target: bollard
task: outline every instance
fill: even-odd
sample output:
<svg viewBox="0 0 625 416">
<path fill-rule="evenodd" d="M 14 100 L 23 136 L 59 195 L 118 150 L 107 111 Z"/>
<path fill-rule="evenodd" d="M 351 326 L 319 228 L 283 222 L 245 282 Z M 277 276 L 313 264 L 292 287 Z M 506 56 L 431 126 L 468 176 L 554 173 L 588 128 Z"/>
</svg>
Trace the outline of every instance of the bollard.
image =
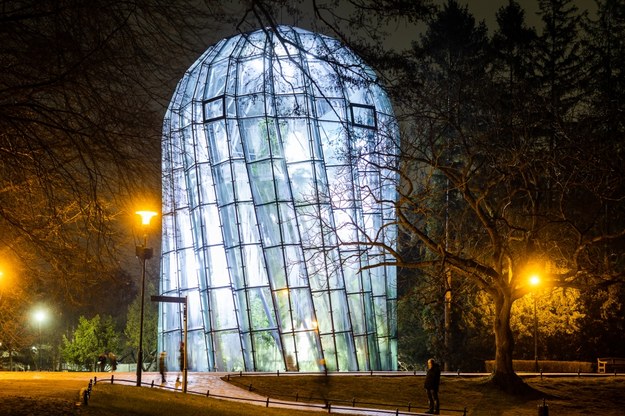
<svg viewBox="0 0 625 416">
<path fill-rule="evenodd" d="M 278 368 L 277 373 L 277 377 L 281 376 L 280 375 L 280 371 Z"/>
<path fill-rule="evenodd" d="M 296 403 L 298 400 L 299 396 L 299 392 L 296 392 L 295 399 Z"/>
<path fill-rule="evenodd" d="M 152 380 L 151 384 L 151 388 L 155 387 L 154 386 L 154 380 Z"/>
<path fill-rule="evenodd" d="M 94 385 L 97 384 L 97 376 L 95 376 L 94 379 Z"/>
<path fill-rule="evenodd" d="M 269 407 L 269 403 L 270 401 L 269 396 L 266 400 L 266 407 L 268 408 Z"/>
<path fill-rule="evenodd" d="M 230 381 L 230 374 L 228 374 L 227 377 L 227 381 Z"/>
<path fill-rule="evenodd" d="M 114 382 L 114 375 L 111 375 L 111 384 L 115 383 Z"/>
<path fill-rule="evenodd" d="M 548 404 L 547 406 L 544 399 L 543 398 L 543 403 L 542 405 L 538 405 L 538 416 L 548 416 L 549 414 Z"/>
<path fill-rule="evenodd" d="M 352 407 L 355 407 L 356 402 L 356 398 L 354 397 L 353 396 L 352 403 Z"/>
<path fill-rule="evenodd" d="M 207 390 L 206 397 L 209 397 L 210 393 L 210 390 Z"/>
<path fill-rule="evenodd" d="M 253 388 L 252 385 L 252 384 L 251 382 L 248 388 L 249 389 L 247 390 L 251 392 Z"/>
<path fill-rule="evenodd" d="M 89 396 L 87 389 L 83 390 L 83 403 L 86 407 L 88 404 L 88 402 Z"/>
<path fill-rule="evenodd" d="M 411 402 L 409 402 L 408 405 L 408 406 L 407 408 L 409 413 L 411 410 Z"/>
</svg>

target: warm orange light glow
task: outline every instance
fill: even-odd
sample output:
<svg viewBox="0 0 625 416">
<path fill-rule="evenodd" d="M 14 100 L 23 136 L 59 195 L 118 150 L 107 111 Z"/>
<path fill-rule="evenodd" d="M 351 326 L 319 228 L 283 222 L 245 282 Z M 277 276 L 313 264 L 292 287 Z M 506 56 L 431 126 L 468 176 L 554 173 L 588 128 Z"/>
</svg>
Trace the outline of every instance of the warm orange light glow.
<svg viewBox="0 0 625 416">
<path fill-rule="evenodd" d="M 537 275 L 532 275 L 531 277 L 530 275 L 529 281 L 531 285 L 536 286 L 540 284 L 540 277 Z"/>
<path fill-rule="evenodd" d="M 152 211 L 136 211 L 136 214 L 140 216 L 142 220 L 142 225 L 149 225 L 151 220 L 154 216 L 158 215 L 156 212 Z"/>
</svg>

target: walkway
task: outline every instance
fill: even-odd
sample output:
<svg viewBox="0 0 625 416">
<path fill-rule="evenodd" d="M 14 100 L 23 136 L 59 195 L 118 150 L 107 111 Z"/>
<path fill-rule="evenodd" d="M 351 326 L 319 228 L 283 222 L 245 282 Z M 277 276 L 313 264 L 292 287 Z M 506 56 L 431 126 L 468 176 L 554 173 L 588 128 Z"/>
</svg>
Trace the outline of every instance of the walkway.
<svg viewBox="0 0 625 416">
<path fill-rule="evenodd" d="M 413 412 L 362 408 L 356 408 L 345 406 L 333 406 L 329 409 L 320 404 L 314 404 L 280 401 L 268 398 L 238 387 L 221 379 L 230 373 L 211 372 L 201 373 L 193 372 L 188 374 L 188 393 L 206 395 L 214 398 L 240 401 L 265 407 L 278 407 L 338 414 L 345 414 L 375 416 L 404 415 L 410 415 L 417 416 L 426 414 Z M 144 372 L 142 376 L 142 382 L 144 386 L 160 387 L 161 375 L 157 372 Z M 113 381 L 136 384 L 136 374 L 127 372 L 115 372 Z M 176 373 L 172 372 L 167 374 L 167 381 L 164 387 L 181 391 L 181 386 L 176 387 Z M 98 380 L 110 380 L 111 373 L 103 373 L 101 377 L 97 373 Z"/>
</svg>

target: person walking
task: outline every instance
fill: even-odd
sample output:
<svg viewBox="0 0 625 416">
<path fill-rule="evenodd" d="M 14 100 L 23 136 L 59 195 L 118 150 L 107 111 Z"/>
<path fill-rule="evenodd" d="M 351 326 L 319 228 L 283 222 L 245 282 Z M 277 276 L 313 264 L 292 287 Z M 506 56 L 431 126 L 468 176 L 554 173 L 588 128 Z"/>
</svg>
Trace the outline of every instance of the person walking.
<svg viewBox="0 0 625 416">
<path fill-rule="evenodd" d="M 441 372 L 439 364 L 433 359 L 429 359 L 427 362 L 427 369 L 424 384 L 427 393 L 429 404 L 429 410 L 425 413 L 430 414 L 439 414 L 440 408 L 439 398 L 438 393 L 439 389 Z"/>
<path fill-rule="evenodd" d="M 115 372 L 117 368 L 117 359 L 115 354 L 111 352 L 109 352 L 108 357 L 110 364 L 111 372 Z"/>
<path fill-rule="evenodd" d="M 105 371 L 106 361 L 106 357 L 107 359 L 106 353 L 102 352 L 98 357 L 98 364 L 100 372 L 104 372 Z"/>
<path fill-rule="evenodd" d="M 161 375 L 161 380 L 162 378 L 161 384 L 165 384 L 166 382 L 166 378 L 165 374 L 167 370 L 166 367 L 166 352 L 164 351 L 160 353 L 159 360 L 159 371 Z"/>
</svg>

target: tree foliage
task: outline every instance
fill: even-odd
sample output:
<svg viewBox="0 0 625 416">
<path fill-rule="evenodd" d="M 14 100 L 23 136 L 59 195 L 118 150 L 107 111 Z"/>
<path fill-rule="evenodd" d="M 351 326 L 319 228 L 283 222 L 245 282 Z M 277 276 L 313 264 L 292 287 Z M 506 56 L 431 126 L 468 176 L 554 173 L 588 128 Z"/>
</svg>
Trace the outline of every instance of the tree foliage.
<svg viewBox="0 0 625 416">
<path fill-rule="evenodd" d="M 156 303 L 150 301 L 150 296 L 155 293 L 154 285 L 148 280 L 146 283 L 143 323 L 143 355 L 144 367 L 149 368 L 156 360 L 157 354 L 158 307 Z M 127 341 L 127 347 L 131 349 L 130 354 L 134 356 L 136 361 L 137 357 L 133 353 L 139 349 L 140 326 L 141 314 L 141 298 L 140 293 L 132 302 L 129 306 L 126 317 L 126 325 L 124 331 Z"/>
<path fill-rule="evenodd" d="M 81 316 L 77 327 L 69 339 L 64 335 L 63 337 L 62 356 L 67 362 L 75 365 L 80 369 L 84 368 L 94 372 L 98 357 L 102 353 L 114 352 L 119 351 L 119 336 L 116 330 L 112 317 L 108 316 L 100 317 L 100 315 L 96 315 L 90 319 Z"/>
</svg>

